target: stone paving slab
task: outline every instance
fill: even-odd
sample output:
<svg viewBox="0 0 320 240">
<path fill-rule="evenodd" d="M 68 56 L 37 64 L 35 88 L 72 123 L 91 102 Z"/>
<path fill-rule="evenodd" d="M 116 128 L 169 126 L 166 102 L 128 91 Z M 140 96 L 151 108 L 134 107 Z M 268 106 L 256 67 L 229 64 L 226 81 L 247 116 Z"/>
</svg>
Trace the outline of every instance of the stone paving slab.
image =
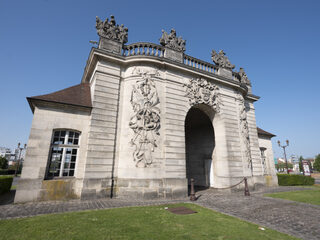
<svg viewBox="0 0 320 240">
<path fill-rule="evenodd" d="M 205 191 L 198 192 L 196 196 L 200 196 L 195 203 L 204 207 L 251 222 L 277 230 L 299 238 L 311 240 L 320 239 L 320 230 L 319 226 L 320 218 L 320 206 L 295 202 L 286 200 L 263 197 L 264 193 L 299 190 L 307 190 L 307 188 L 287 187 L 278 187 L 273 189 L 266 189 L 251 193 L 251 197 L 245 197 L 242 192 L 230 193 L 228 194 L 215 191 L 210 189 Z M 97 199 L 99 200 L 81 201 L 80 200 L 49 202 L 41 202 L 21 204 L 12 204 L 0 206 L 0 219 L 7 219 L 36 216 L 42 214 L 69 212 L 88 210 L 116 208 L 134 206 L 144 206 L 168 204 L 184 202 L 191 202 L 187 199 L 171 200 L 153 200 L 149 201 L 121 199 Z"/>
<path fill-rule="evenodd" d="M 37 202 L 33 203 L 17 204 L 4 205 L 0 206 L 0 220 L 6 219 L 28 217 L 44 214 L 56 213 L 71 212 L 89 210 L 93 210 L 114 208 L 136 206 L 145 206 L 167 204 L 177 203 L 189 201 L 187 199 L 175 200 L 148 200 L 150 201 L 134 200 L 108 199 L 98 199 L 94 200 L 83 201 L 79 200 L 61 201 Z"/>
<path fill-rule="evenodd" d="M 205 207 L 257 224 L 304 239 L 313 240 L 320 239 L 320 206 L 296 202 L 287 200 L 263 197 L 263 193 L 268 193 L 285 191 L 308 190 L 308 188 L 286 187 L 279 188 L 271 189 L 251 194 L 249 198 L 240 193 L 214 195 L 210 190 L 203 192 L 196 204 Z"/>
</svg>

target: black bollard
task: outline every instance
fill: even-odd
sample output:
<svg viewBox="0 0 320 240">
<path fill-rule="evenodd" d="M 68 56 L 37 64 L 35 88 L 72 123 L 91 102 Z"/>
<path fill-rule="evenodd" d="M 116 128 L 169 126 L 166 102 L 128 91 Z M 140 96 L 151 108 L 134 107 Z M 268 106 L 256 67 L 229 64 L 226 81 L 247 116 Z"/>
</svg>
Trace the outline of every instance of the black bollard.
<svg viewBox="0 0 320 240">
<path fill-rule="evenodd" d="M 247 179 L 248 178 L 244 177 L 245 186 L 245 190 L 244 195 L 246 196 L 250 196 L 249 187 L 248 186 Z"/>
<path fill-rule="evenodd" d="M 190 200 L 192 201 L 196 201 L 195 193 L 194 186 L 194 180 L 195 179 L 191 178 L 191 185 Z"/>
</svg>

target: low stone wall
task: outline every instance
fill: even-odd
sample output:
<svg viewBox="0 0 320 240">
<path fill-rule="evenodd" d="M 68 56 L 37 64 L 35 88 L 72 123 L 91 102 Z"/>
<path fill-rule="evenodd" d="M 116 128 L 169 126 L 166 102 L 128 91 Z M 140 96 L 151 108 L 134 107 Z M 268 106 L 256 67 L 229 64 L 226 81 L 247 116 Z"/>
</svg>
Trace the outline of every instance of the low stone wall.
<svg viewBox="0 0 320 240">
<path fill-rule="evenodd" d="M 188 186 L 187 179 L 173 178 L 169 178 L 167 179 L 117 179 L 115 190 L 116 197 L 119 198 L 129 198 L 127 197 L 138 199 L 152 199 L 161 198 L 174 199 L 183 198 L 187 196 L 188 192 Z"/>
<path fill-rule="evenodd" d="M 83 187 L 81 191 L 81 199 L 84 200 L 94 199 L 101 198 L 110 198 L 112 193 L 112 186 L 113 188 L 112 180 L 109 178 L 91 178 L 89 179 L 84 179 L 83 183 Z"/>
<path fill-rule="evenodd" d="M 73 178 L 71 179 L 56 179 L 52 180 L 32 179 L 20 179 L 17 188 L 14 203 L 20 203 L 34 201 L 38 201 L 61 200 L 67 200 L 80 198 L 77 189 L 77 183 L 82 182 L 82 180 Z"/>
<path fill-rule="evenodd" d="M 42 185 L 38 199 L 41 201 L 56 200 L 66 200 L 79 198 L 79 197 L 75 192 L 75 183 L 76 179 L 56 179 L 54 180 L 46 180 L 42 181 Z"/>
</svg>

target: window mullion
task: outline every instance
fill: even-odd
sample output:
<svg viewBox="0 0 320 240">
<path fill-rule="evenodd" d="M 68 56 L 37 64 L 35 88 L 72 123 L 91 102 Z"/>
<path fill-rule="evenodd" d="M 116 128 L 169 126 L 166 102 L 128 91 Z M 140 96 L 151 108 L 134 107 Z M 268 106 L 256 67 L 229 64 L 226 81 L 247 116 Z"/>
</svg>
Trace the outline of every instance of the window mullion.
<svg viewBox="0 0 320 240">
<path fill-rule="evenodd" d="M 63 172 L 65 159 L 66 152 L 66 148 L 63 147 L 62 149 L 63 149 L 62 157 L 61 161 L 60 172 L 59 176 L 62 177 L 63 176 Z"/>
</svg>

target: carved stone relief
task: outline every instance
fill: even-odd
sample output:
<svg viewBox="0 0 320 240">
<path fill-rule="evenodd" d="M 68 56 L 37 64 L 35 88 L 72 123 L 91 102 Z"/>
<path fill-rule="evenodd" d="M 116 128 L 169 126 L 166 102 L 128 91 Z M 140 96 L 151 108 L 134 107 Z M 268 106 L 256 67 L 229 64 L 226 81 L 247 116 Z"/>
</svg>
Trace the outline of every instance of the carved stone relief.
<svg viewBox="0 0 320 240">
<path fill-rule="evenodd" d="M 116 23 L 114 16 L 110 16 L 110 22 L 108 18 L 107 17 L 105 21 L 103 21 L 98 17 L 96 17 L 96 26 L 97 32 L 100 37 L 115 41 L 122 43 L 122 44 L 127 43 L 128 39 L 128 28 L 125 28 L 123 24 L 119 26 Z"/>
<path fill-rule="evenodd" d="M 244 99 L 242 95 L 238 93 L 239 110 L 239 118 L 240 128 L 241 138 L 243 143 L 245 147 L 245 151 L 244 153 L 245 157 L 247 160 L 248 168 L 250 168 L 252 172 L 252 161 L 250 145 L 249 128 L 248 126 L 247 115 Z"/>
<path fill-rule="evenodd" d="M 209 82 L 206 80 L 202 78 L 199 78 L 195 79 L 191 79 L 189 80 L 189 84 L 184 84 L 187 94 L 185 95 L 189 98 L 189 102 L 191 106 L 195 105 L 196 104 L 206 104 L 212 107 L 216 112 L 220 112 L 220 107 L 222 104 L 220 96 L 219 87 L 214 84 Z"/>
<path fill-rule="evenodd" d="M 212 61 L 219 67 L 223 68 L 230 69 L 230 70 L 235 68 L 235 65 L 231 64 L 229 60 L 225 55 L 226 55 L 223 50 L 220 50 L 218 54 L 215 50 L 212 50 L 211 54 L 212 58 Z"/>
<path fill-rule="evenodd" d="M 154 148 L 157 147 L 157 139 L 160 134 L 159 132 L 160 128 L 160 109 L 156 106 L 160 103 L 157 91 L 153 78 L 159 75 L 158 71 L 148 71 L 138 68 L 134 68 L 133 74 L 138 75 L 141 77 L 133 86 L 130 100 L 134 113 L 134 115 L 130 118 L 129 127 L 133 130 L 134 134 L 133 138 L 131 139 L 131 143 L 135 148 L 133 155 L 133 159 L 136 163 L 136 167 L 147 167 L 151 165 L 153 161 L 152 153 L 154 152 Z"/>
<path fill-rule="evenodd" d="M 240 78 L 240 82 L 243 83 L 244 83 L 251 86 L 251 83 L 247 76 L 247 75 L 244 70 L 245 69 L 241 68 L 240 69 L 238 73 Z"/>
<path fill-rule="evenodd" d="M 183 40 L 181 36 L 178 37 L 177 38 L 175 29 L 171 29 L 171 30 L 170 34 L 169 34 L 163 30 L 162 31 L 162 35 L 160 39 L 160 44 L 166 47 L 180 52 L 184 52 L 185 50 L 186 40 Z"/>
</svg>

